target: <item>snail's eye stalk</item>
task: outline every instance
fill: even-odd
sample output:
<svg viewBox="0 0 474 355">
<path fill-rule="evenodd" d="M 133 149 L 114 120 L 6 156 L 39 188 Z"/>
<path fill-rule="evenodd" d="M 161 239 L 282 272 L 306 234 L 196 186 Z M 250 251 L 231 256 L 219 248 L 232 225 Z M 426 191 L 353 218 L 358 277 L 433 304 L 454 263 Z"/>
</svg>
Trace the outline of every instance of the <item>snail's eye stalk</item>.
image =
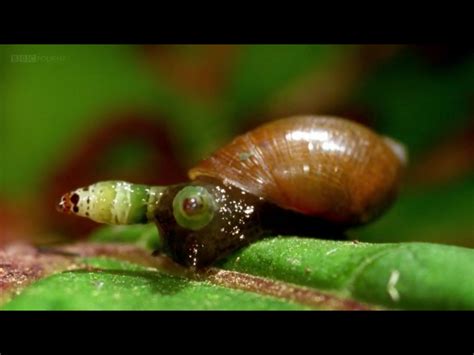
<svg viewBox="0 0 474 355">
<path fill-rule="evenodd" d="M 181 227 L 193 230 L 198 230 L 206 226 L 213 219 L 215 211 L 215 206 L 213 196 L 204 187 L 198 186 L 187 186 L 177 193 L 173 201 L 173 214 L 177 222 Z"/>
<path fill-rule="evenodd" d="M 73 214 L 91 219 L 97 222 L 112 224 L 129 224 L 146 223 L 152 221 L 154 217 L 154 211 L 164 189 L 164 187 L 133 184 L 121 181 L 104 181 L 66 193 L 61 198 L 57 206 L 58 211 L 68 214 Z"/>
</svg>

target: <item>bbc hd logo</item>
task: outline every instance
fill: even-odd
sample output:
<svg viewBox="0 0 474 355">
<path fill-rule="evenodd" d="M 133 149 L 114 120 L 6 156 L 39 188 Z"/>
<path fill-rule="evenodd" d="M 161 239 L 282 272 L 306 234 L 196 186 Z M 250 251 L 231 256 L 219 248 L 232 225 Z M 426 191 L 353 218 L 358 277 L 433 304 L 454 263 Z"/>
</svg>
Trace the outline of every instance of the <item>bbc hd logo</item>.
<svg viewBox="0 0 474 355">
<path fill-rule="evenodd" d="M 36 54 L 33 54 L 29 55 L 11 55 L 11 62 L 14 63 L 36 63 L 37 61 L 37 56 Z"/>
<path fill-rule="evenodd" d="M 51 55 L 53 56 L 48 55 L 28 54 L 12 54 L 10 57 L 12 63 L 55 63 L 62 62 L 66 60 L 66 56 L 56 55 Z"/>
</svg>

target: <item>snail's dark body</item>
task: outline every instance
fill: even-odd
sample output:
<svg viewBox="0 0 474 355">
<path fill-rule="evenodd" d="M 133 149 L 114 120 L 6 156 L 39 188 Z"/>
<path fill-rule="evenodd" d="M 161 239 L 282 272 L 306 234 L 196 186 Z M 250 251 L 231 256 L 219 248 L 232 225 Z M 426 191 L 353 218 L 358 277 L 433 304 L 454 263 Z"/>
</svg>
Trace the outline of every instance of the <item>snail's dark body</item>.
<svg viewBox="0 0 474 355">
<path fill-rule="evenodd" d="M 188 266 L 200 267 L 208 265 L 215 261 L 244 246 L 269 235 L 300 235 L 311 236 L 317 233 L 321 236 L 325 234 L 333 236 L 340 236 L 344 227 L 338 224 L 329 223 L 316 217 L 306 215 L 282 208 L 264 199 L 255 196 L 231 185 L 225 185 L 218 180 L 211 178 L 202 178 L 191 183 L 192 185 L 203 186 L 212 194 L 217 204 L 217 211 L 211 222 L 203 228 L 197 231 L 192 231 L 182 227 L 176 222 L 172 211 L 169 207 L 178 191 L 190 184 L 175 185 L 166 190 L 160 200 L 155 212 L 156 224 L 162 236 L 165 252 L 179 263 Z"/>
<path fill-rule="evenodd" d="M 61 203 L 61 210 L 83 215 L 82 210 L 87 209 L 87 216 L 98 221 L 110 223 L 138 223 L 144 219 L 155 222 L 160 230 L 166 251 L 175 261 L 188 266 L 200 267 L 208 265 L 241 247 L 265 236 L 281 234 L 315 235 L 330 231 L 334 235 L 349 227 L 369 222 L 381 214 L 395 198 L 405 158 L 402 146 L 389 138 L 380 136 L 362 125 L 342 119 L 327 117 L 301 116 L 272 122 L 238 137 L 190 170 L 191 182 L 165 187 L 149 187 L 118 182 L 99 183 L 86 189 L 79 189 L 64 196 Z M 86 199 L 87 205 L 77 203 Z"/>
</svg>

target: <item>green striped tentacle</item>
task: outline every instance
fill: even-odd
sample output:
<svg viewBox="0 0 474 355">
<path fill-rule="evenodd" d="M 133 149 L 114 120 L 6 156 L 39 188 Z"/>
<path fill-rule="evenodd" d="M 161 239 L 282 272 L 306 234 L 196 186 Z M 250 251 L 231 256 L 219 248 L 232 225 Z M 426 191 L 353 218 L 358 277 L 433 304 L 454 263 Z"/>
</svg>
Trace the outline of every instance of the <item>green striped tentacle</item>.
<svg viewBox="0 0 474 355">
<path fill-rule="evenodd" d="M 153 220 L 154 209 L 165 187 L 134 184 L 122 181 L 104 181 L 71 191 L 63 196 L 58 208 L 64 212 L 86 217 L 97 222 L 112 224 L 129 224 L 146 223 Z"/>
</svg>

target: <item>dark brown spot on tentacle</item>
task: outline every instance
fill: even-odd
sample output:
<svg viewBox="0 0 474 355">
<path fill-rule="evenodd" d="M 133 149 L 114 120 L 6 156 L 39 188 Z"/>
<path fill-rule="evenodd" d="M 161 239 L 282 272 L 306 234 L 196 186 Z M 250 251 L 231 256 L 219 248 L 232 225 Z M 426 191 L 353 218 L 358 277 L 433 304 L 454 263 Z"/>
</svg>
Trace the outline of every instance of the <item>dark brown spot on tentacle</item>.
<svg viewBox="0 0 474 355">
<path fill-rule="evenodd" d="M 74 205 L 73 210 L 74 213 L 78 213 L 79 211 L 79 207 L 76 205 Z"/>
<path fill-rule="evenodd" d="M 70 201 L 75 205 L 77 205 L 79 201 L 79 195 L 76 193 L 75 193 L 70 197 Z"/>
</svg>

